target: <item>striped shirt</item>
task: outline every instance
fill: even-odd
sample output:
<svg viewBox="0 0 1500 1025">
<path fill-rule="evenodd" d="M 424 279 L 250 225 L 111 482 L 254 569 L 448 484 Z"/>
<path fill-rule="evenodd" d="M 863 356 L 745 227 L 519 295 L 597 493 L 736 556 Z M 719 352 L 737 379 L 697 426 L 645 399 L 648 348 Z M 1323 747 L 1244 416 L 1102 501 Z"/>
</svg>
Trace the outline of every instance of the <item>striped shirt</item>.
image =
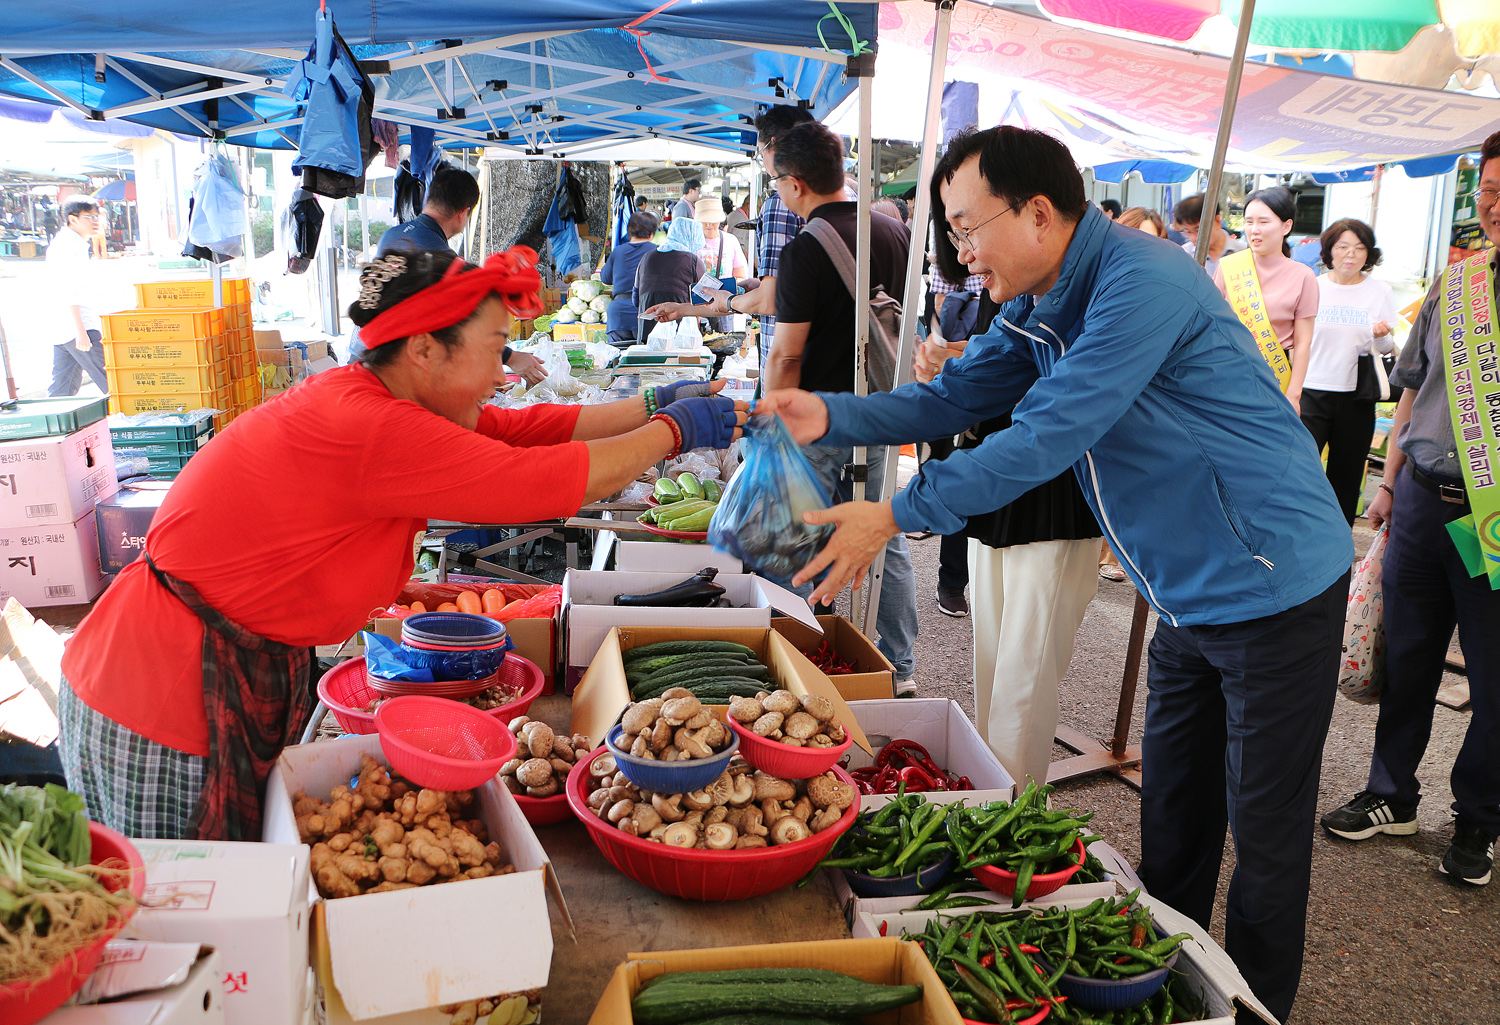
<svg viewBox="0 0 1500 1025">
<path fill-rule="evenodd" d="M 776 276 L 782 248 L 801 231 L 804 221 L 785 206 L 774 190 L 762 206 L 758 219 L 757 236 L 757 262 L 756 273 L 762 278 Z M 760 353 L 762 372 L 765 359 L 771 348 L 775 323 L 775 315 L 762 315 L 760 319 Z"/>
</svg>

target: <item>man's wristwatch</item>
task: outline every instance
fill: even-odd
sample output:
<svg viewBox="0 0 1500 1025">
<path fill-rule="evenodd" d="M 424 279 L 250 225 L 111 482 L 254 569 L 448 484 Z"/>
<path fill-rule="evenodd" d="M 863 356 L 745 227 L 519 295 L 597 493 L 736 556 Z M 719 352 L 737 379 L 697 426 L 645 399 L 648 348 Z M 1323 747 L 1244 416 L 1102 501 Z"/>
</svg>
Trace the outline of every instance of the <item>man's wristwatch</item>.
<svg viewBox="0 0 1500 1025">
<path fill-rule="evenodd" d="M 735 293 L 735 295 L 730 295 L 726 297 L 725 302 L 726 310 L 728 314 L 733 314 L 737 311 L 733 311 L 732 302 L 733 298 L 740 293 Z"/>
</svg>

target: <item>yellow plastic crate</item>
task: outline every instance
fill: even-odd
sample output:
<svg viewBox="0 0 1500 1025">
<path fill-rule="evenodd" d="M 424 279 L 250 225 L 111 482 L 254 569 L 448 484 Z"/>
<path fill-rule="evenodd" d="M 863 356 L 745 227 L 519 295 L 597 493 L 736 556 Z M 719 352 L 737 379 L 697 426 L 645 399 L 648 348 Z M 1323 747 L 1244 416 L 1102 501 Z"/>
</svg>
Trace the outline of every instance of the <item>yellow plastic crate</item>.
<svg viewBox="0 0 1500 1025">
<path fill-rule="evenodd" d="M 143 283 L 135 285 L 139 307 L 151 309 L 174 308 L 201 308 L 213 306 L 213 282 L 209 279 L 172 279 Z M 221 302 L 226 307 L 250 302 L 251 285 L 248 277 L 226 278 L 222 281 Z"/>
<path fill-rule="evenodd" d="M 215 415 L 213 419 L 214 423 L 214 429 L 216 433 L 221 432 L 230 424 L 237 415 L 236 411 L 230 410 L 226 410 L 225 412 Z"/>
<path fill-rule="evenodd" d="M 254 378 L 258 380 L 258 366 L 256 354 L 252 352 L 243 352 L 229 356 L 231 380 L 239 380 L 249 378 Z"/>
<path fill-rule="evenodd" d="M 260 385 L 259 376 L 247 378 L 234 381 L 231 386 L 233 401 L 237 404 L 243 405 L 258 401 L 260 394 Z"/>
<path fill-rule="evenodd" d="M 228 356 L 227 336 L 220 335 L 210 338 L 198 338 L 161 342 L 131 341 L 103 341 L 106 367 L 115 369 L 130 368 L 153 368 L 163 366 L 194 366 L 219 362 Z"/>
<path fill-rule="evenodd" d="M 248 303 L 230 307 L 227 322 L 227 327 L 232 330 L 243 330 L 252 328 L 252 317 Z"/>
<path fill-rule="evenodd" d="M 194 391 L 207 392 L 226 387 L 230 382 L 229 364 L 226 360 L 194 366 L 131 367 L 105 370 L 111 393 L 131 393 L 136 394 L 160 392 L 182 393 Z"/>
<path fill-rule="evenodd" d="M 226 311 L 222 306 L 200 309 L 146 309 L 101 315 L 104 339 L 112 341 L 130 340 L 147 341 L 182 341 L 212 337 L 223 333 L 226 328 Z"/>
<path fill-rule="evenodd" d="M 111 412 L 118 412 L 128 415 L 145 412 L 200 409 L 209 408 L 228 409 L 232 404 L 229 387 L 205 391 L 163 392 L 139 393 L 121 392 L 112 394 L 110 398 Z"/>
<path fill-rule="evenodd" d="M 253 354 L 255 350 L 254 328 L 248 327 L 234 329 L 228 332 L 228 350 L 230 355 Z"/>
</svg>

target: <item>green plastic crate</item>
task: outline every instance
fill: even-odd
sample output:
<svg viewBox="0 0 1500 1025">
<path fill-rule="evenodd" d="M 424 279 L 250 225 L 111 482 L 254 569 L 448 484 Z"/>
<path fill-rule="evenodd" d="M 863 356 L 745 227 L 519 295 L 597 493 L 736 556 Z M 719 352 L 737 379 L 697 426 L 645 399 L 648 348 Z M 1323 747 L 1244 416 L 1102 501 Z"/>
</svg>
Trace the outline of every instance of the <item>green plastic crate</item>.
<svg viewBox="0 0 1500 1025">
<path fill-rule="evenodd" d="M 104 418 L 108 412 L 108 397 L 80 398 L 76 397 L 40 400 L 19 400 L 14 410 L 0 408 L 0 441 L 23 439 L 70 434 Z"/>
<path fill-rule="evenodd" d="M 191 425 L 168 425 L 119 428 L 111 427 L 112 442 L 117 447 L 140 448 L 135 442 L 157 443 L 162 442 L 192 442 L 199 448 L 212 434 L 213 423 L 212 418 L 204 418 Z"/>
<path fill-rule="evenodd" d="M 165 457 L 169 456 L 182 457 L 192 456 L 200 447 L 202 443 L 212 437 L 211 433 L 189 441 L 122 442 L 117 439 L 113 441 L 114 451 L 140 453 L 153 457 Z"/>
</svg>

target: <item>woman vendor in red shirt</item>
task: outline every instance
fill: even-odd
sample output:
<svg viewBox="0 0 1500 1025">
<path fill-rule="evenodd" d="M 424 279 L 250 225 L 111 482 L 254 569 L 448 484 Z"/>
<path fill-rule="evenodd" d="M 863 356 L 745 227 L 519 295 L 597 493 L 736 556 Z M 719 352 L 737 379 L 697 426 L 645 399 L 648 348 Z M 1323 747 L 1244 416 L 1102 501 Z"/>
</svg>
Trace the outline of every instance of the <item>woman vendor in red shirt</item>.
<svg viewBox="0 0 1500 1025">
<path fill-rule="evenodd" d="M 265 778 L 283 748 L 298 738 L 311 714 L 309 647 L 343 641 L 394 600 L 414 569 L 413 539 L 430 518 L 474 522 L 527 522 L 562 517 L 625 486 L 650 464 L 695 447 L 728 447 L 745 421 L 744 406 L 710 394 L 709 384 L 679 383 L 611 404 L 502 410 L 485 404 L 505 380 L 502 358 L 512 319 L 541 313 L 535 252 L 518 246 L 474 268 L 446 252 L 391 254 L 364 267 L 359 298 L 348 310 L 368 351 L 360 363 L 320 373 L 275 400 L 246 414 L 186 465 L 152 522 L 143 556 L 124 569 L 71 639 L 62 662 L 65 680 L 59 702 L 63 764 L 70 787 L 84 796 L 91 818 L 134 837 L 258 840 Z"/>
</svg>

